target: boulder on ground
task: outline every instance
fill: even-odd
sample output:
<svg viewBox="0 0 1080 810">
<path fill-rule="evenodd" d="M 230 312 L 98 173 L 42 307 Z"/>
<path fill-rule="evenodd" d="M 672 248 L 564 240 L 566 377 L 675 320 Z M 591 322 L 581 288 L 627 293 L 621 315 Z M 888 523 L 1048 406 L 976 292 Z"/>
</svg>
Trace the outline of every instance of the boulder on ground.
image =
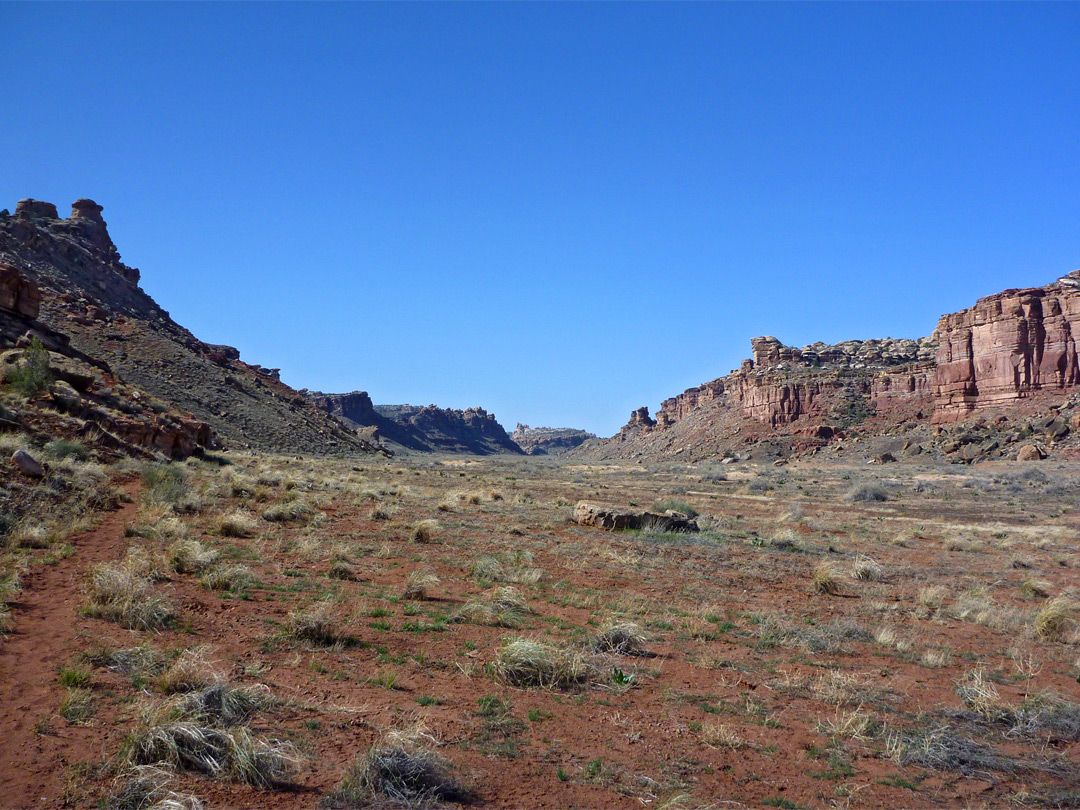
<svg viewBox="0 0 1080 810">
<path fill-rule="evenodd" d="M 1017 461 L 1028 461 L 1041 460 L 1047 457 L 1045 453 L 1038 445 L 1029 444 L 1021 448 L 1017 456 Z"/>
<path fill-rule="evenodd" d="M 45 471 L 41 464 L 28 453 L 24 450 L 20 449 L 15 452 L 11 458 L 11 462 L 14 467 L 24 474 L 36 478 L 41 478 L 45 476 Z"/>
<path fill-rule="evenodd" d="M 575 523 L 612 530 L 654 529 L 661 531 L 682 531 L 695 532 L 699 530 L 697 523 L 686 515 L 670 510 L 662 514 L 653 512 L 625 512 L 587 502 L 580 502 L 574 507 L 573 519 Z"/>
</svg>

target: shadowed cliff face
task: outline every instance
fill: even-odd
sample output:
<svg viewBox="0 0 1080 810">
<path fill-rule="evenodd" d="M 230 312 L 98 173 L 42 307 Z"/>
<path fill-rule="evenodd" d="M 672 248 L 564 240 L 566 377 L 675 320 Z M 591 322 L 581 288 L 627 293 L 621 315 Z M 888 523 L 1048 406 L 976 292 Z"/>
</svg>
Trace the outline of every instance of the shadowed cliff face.
<svg viewBox="0 0 1080 810">
<path fill-rule="evenodd" d="M 940 339 L 934 385 L 937 422 L 955 420 L 974 410 L 996 406 L 1031 397 L 1040 392 L 1060 392 L 1080 386 L 1076 339 L 1080 329 L 1080 271 L 1075 271 L 1058 282 L 1043 287 L 1006 291 L 979 300 L 974 307 L 941 317 L 938 327 Z"/>
<path fill-rule="evenodd" d="M 67 219 L 60 219 L 55 205 L 35 200 L 20 200 L 13 215 L 0 216 L 0 296 L 14 307 L 3 311 L 18 314 L 34 305 L 25 282 L 37 289 L 37 319 L 44 342 L 103 369 L 125 383 L 190 415 L 233 448 L 247 447 L 276 452 L 332 453 L 372 451 L 372 446 L 277 378 L 276 370 L 244 363 L 235 348 L 204 343 L 178 324 L 139 287 L 140 271 L 124 264 L 108 232 L 100 205 L 80 198 Z M 7 316 L 0 334 L 9 346 L 13 343 L 14 315 Z M 127 432 L 137 441 L 143 440 L 134 428 Z"/>
</svg>

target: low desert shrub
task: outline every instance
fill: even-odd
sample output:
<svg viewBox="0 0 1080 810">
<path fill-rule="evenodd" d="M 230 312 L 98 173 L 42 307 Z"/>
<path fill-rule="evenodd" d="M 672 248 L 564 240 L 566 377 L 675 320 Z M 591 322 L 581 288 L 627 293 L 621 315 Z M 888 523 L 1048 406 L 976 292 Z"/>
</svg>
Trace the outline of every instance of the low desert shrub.
<svg viewBox="0 0 1080 810">
<path fill-rule="evenodd" d="M 23 354 L 22 361 L 18 367 L 12 369 L 6 373 L 5 381 L 23 395 L 29 397 L 48 390 L 54 382 L 54 376 L 50 367 L 50 357 L 49 352 L 37 337 L 33 337 L 28 347 Z"/>
<path fill-rule="evenodd" d="M 854 486 L 844 495 L 844 500 L 850 503 L 861 502 L 883 502 L 888 500 L 888 495 L 880 485 L 867 483 Z"/>
</svg>

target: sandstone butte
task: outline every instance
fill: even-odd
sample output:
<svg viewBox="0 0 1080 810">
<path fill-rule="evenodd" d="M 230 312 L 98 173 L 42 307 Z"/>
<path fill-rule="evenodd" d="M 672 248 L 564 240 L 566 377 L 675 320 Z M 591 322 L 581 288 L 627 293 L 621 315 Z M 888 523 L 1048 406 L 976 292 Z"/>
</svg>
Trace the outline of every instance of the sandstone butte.
<svg viewBox="0 0 1080 810">
<path fill-rule="evenodd" d="M 1080 374 L 1075 335 L 1080 332 L 1080 273 L 1079 269 L 1053 283 L 1040 287 L 1006 291 L 980 299 L 974 307 L 942 316 L 932 336 L 916 340 L 886 339 L 791 347 L 770 336 L 751 339 L 752 356 L 729 375 L 690 389 L 663 402 L 654 420 L 645 406 L 634 411 L 620 436 L 665 431 L 702 407 L 725 408 L 774 429 L 794 422 L 824 420 L 844 398 L 865 398 L 876 412 L 941 423 L 956 421 L 980 409 L 1040 401 L 1080 387 Z"/>
</svg>

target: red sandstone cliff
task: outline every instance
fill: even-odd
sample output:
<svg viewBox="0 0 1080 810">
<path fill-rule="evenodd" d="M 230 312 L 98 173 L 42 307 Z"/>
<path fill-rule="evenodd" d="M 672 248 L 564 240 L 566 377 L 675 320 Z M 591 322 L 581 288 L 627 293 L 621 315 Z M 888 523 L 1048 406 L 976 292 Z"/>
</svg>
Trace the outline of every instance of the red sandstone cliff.
<svg viewBox="0 0 1080 810">
<path fill-rule="evenodd" d="M 975 306 L 941 318 L 938 326 L 939 344 L 934 380 L 935 422 L 955 421 L 973 410 L 1004 404 L 1031 397 L 1042 391 L 1064 391 L 1080 385 L 1076 340 L 1080 327 L 1080 274 L 1079 270 L 1054 283 L 1041 287 L 1006 291 L 980 299 Z"/>
</svg>

